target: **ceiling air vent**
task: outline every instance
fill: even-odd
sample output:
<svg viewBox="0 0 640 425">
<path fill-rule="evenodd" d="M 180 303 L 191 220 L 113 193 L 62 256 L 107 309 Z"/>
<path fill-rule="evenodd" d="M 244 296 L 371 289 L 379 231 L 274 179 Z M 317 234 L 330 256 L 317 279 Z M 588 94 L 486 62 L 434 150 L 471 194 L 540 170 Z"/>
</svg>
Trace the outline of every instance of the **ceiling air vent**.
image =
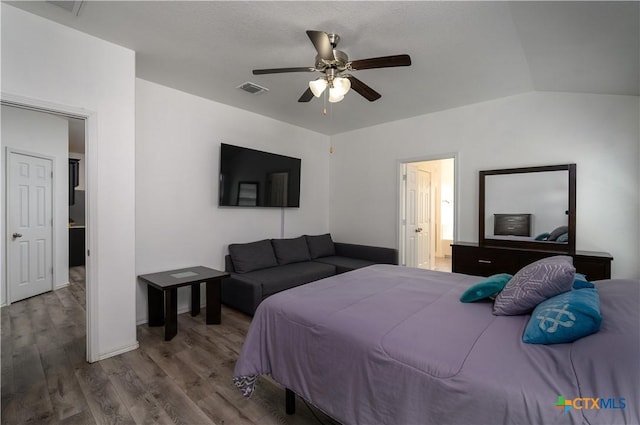
<svg viewBox="0 0 640 425">
<path fill-rule="evenodd" d="M 270 91 L 267 87 L 263 87 L 251 82 L 246 82 L 237 87 L 237 88 L 241 89 L 249 93 L 254 94 L 259 94 Z"/>
</svg>

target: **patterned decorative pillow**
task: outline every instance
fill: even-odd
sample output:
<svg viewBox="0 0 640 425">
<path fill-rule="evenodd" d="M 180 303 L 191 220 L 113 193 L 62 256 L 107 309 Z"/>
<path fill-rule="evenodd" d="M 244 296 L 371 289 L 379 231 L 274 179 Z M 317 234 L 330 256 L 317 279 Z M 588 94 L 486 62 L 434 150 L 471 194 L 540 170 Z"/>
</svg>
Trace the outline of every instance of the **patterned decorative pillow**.
<svg viewBox="0 0 640 425">
<path fill-rule="evenodd" d="M 492 297 L 498 294 L 502 290 L 512 277 L 510 274 L 503 273 L 501 274 L 497 274 L 490 276 L 467 289 L 460 298 L 460 302 L 468 303 Z"/>
<path fill-rule="evenodd" d="M 547 240 L 552 241 L 556 241 L 557 238 L 561 235 L 565 233 L 568 233 L 568 226 L 560 226 L 553 230 L 550 234 Z"/>
<path fill-rule="evenodd" d="M 573 284 L 573 289 L 591 288 L 595 288 L 595 285 L 587 280 L 585 275 L 580 273 L 576 273 L 575 276 Z"/>
<path fill-rule="evenodd" d="M 526 266 L 516 273 L 496 298 L 493 311 L 493 315 L 518 315 L 528 313 L 541 302 L 555 295 L 571 290 L 574 281 L 575 271 L 572 262 L 572 257 L 566 256 L 554 256 L 539 260 Z"/>
<path fill-rule="evenodd" d="M 535 344 L 547 344 L 568 343 L 596 332 L 600 329 L 602 318 L 600 312 L 600 303 L 597 290 L 593 288 L 584 288 L 567 292 L 553 297 L 539 304 L 534 310 L 523 335 L 523 342 Z"/>
</svg>

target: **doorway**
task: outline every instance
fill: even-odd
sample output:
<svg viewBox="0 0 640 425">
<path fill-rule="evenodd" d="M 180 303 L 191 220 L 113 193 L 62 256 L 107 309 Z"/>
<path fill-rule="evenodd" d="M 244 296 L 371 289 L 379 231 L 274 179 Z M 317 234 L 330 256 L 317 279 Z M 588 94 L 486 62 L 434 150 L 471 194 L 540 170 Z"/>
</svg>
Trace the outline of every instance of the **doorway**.
<svg viewBox="0 0 640 425">
<path fill-rule="evenodd" d="M 67 207 L 69 202 L 66 177 L 69 164 L 70 152 L 78 151 L 83 154 L 90 147 L 91 133 L 95 143 L 95 114 L 91 112 L 48 102 L 3 94 L 2 105 L 3 115 L 6 108 L 15 111 L 21 111 L 26 118 L 33 114 L 44 117 L 52 117 L 69 123 L 69 129 L 66 133 L 66 139 L 60 145 L 56 144 L 55 153 L 47 153 L 46 140 L 34 144 L 34 138 L 30 138 L 25 148 L 32 152 L 43 152 L 52 158 L 54 166 L 53 175 L 54 187 L 52 191 L 53 217 L 53 252 L 56 252 L 56 244 L 68 237 L 66 232 L 69 217 Z M 83 252 L 87 262 L 82 271 L 84 285 L 80 302 L 86 306 L 82 328 L 86 329 L 85 346 L 85 357 L 88 362 L 96 361 L 97 349 L 95 310 L 95 292 L 92 287 L 94 268 L 88 258 L 88 249 Z M 48 290 L 63 288 L 77 280 L 77 276 L 69 278 L 69 263 L 66 255 L 58 255 L 46 265 L 47 273 L 52 269 L 53 281 Z M 16 299 L 9 296 L 10 276 L 8 253 L 11 238 L 14 232 L 9 228 L 5 227 L 3 232 L 4 248 L 7 255 L 3 258 L 4 268 L 3 304 L 9 304 Z M 86 220 L 86 245 L 89 249 L 91 216 L 88 212 L 92 201 L 88 197 L 82 201 L 83 207 L 87 211 Z M 3 205 L 2 213 L 5 219 L 9 216 L 8 205 L 9 188 L 7 184 L 2 191 L 8 191 L 2 198 Z M 82 161 L 79 168 L 82 176 L 89 184 L 89 176 L 86 171 L 88 162 Z M 4 177 L 9 176 L 8 156 L 2 164 Z M 37 127 L 37 124 L 29 121 L 25 123 L 19 120 L 21 128 Z M 3 145 L 12 145 L 11 137 L 3 137 Z M 71 127 L 74 127 L 75 141 L 77 148 L 73 148 Z M 5 136 L 5 125 L 9 122 L 3 120 L 3 136 Z M 86 185 L 88 195 L 90 186 Z M 63 247 L 57 251 L 64 252 Z M 8 220 L 3 222 L 9 224 Z"/>
<path fill-rule="evenodd" d="M 404 266 L 451 272 L 451 244 L 454 240 L 455 226 L 455 169 L 456 161 L 455 154 L 435 159 L 424 159 L 401 161 L 399 169 L 400 193 L 398 206 L 399 228 L 399 250 L 400 264 Z"/>
</svg>

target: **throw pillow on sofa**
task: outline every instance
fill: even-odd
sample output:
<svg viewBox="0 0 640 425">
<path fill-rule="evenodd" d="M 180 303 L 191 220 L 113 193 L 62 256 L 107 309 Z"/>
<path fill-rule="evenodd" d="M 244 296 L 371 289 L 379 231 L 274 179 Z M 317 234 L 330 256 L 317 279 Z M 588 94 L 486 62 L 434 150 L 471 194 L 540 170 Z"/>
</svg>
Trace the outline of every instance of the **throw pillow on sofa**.
<svg viewBox="0 0 640 425">
<path fill-rule="evenodd" d="M 312 259 L 323 257 L 334 256 L 335 254 L 335 247 L 330 234 L 329 233 L 321 235 L 305 235 L 310 255 Z"/>
<path fill-rule="evenodd" d="M 233 264 L 234 269 L 238 273 L 245 273 L 266 268 L 278 266 L 278 263 L 271 243 L 268 239 L 254 242 L 242 244 L 230 244 L 228 248 Z"/>
<path fill-rule="evenodd" d="M 271 241 L 279 265 L 283 265 L 297 262 L 310 261 L 311 259 L 305 236 L 299 236 L 301 237 L 290 239 L 272 239 Z"/>
</svg>

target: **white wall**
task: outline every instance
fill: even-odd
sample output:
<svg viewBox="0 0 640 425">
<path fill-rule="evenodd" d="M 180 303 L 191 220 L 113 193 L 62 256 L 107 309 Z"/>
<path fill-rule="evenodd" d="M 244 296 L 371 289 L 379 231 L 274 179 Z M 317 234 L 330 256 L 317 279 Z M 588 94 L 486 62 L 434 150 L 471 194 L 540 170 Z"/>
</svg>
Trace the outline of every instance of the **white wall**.
<svg viewBox="0 0 640 425">
<path fill-rule="evenodd" d="M 141 274 L 196 265 L 201 265 L 224 270 L 224 258 L 229 243 L 281 237 L 281 208 L 218 208 L 218 183 L 220 142 L 301 158 L 301 189 L 300 208 L 284 209 L 284 238 L 328 232 L 329 168 L 329 137 L 143 80 L 138 79 L 136 86 L 136 273 Z M 138 324 L 147 320 L 146 285 L 138 283 L 136 296 Z M 178 311 L 188 309 L 189 288 L 180 288 Z"/>
<path fill-rule="evenodd" d="M 330 228 L 336 239 L 393 247 L 397 245 L 396 207 L 397 203 L 397 160 L 455 152 L 459 153 L 458 174 L 458 241 L 477 241 L 478 170 L 569 163 L 577 163 L 577 249 L 610 252 L 614 258 L 612 273 L 614 277 L 640 277 L 639 222 L 639 97 L 543 92 L 519 95 L 394 122 L 334 136 L 332 140 L 336 152 L 331 157 L 331 195 Z"/>
<path fill-rule="evenodd" d="M 2 175 L 6 177 L 5 171 L 6 167 L 6 147 L 30 153 L 34 153 L 52 158 L 54 175 L 53 184 L 53 238 L 55 255 L 52 260 L 54 269 L 53 284 L 55 289 L 69 284 L 68 261 L 68 124 L 66 119 L 49 114 L 31 111 L 2 105 L 1 109 L 2 119 L 1 124 L 2 158 L 1 163 Z M 1 257 L 2 267 L 0 293 L 0 304 L 4 304 L 7 300 L 7 280 L 5 263 L 6 257 Z M 5 217 L 6 198 L 5 193 L 5 185 L 0 185 L 1 211 L 1 222 L 6 224 Z M 7 241 L 5 234 L 6 230 L 3 226 L 2 240 Z"/>
<path fill-rule="evenodd" d="M 89 217 L 94 219 L 90 233 L 91 264 L 96 266 L 88 271 L 89 284 L 99 303 L 93 312 L 97 331 L 93 336 L 96 340 L 93 354 L 100 358 L 137 347 L 135 323 L 135 193 L 134 189 L 135 145 L 135 55 L 133 51 L 104 41 L 15 8 L 3 2 L 1 6 L 2 56 L 2 93 L 86 110 L 94 113 L 91 119 L 96 123 L 88 140 L 87 152 L 89 171 L 87 184 L 95 207 Z"/>
</svg>

